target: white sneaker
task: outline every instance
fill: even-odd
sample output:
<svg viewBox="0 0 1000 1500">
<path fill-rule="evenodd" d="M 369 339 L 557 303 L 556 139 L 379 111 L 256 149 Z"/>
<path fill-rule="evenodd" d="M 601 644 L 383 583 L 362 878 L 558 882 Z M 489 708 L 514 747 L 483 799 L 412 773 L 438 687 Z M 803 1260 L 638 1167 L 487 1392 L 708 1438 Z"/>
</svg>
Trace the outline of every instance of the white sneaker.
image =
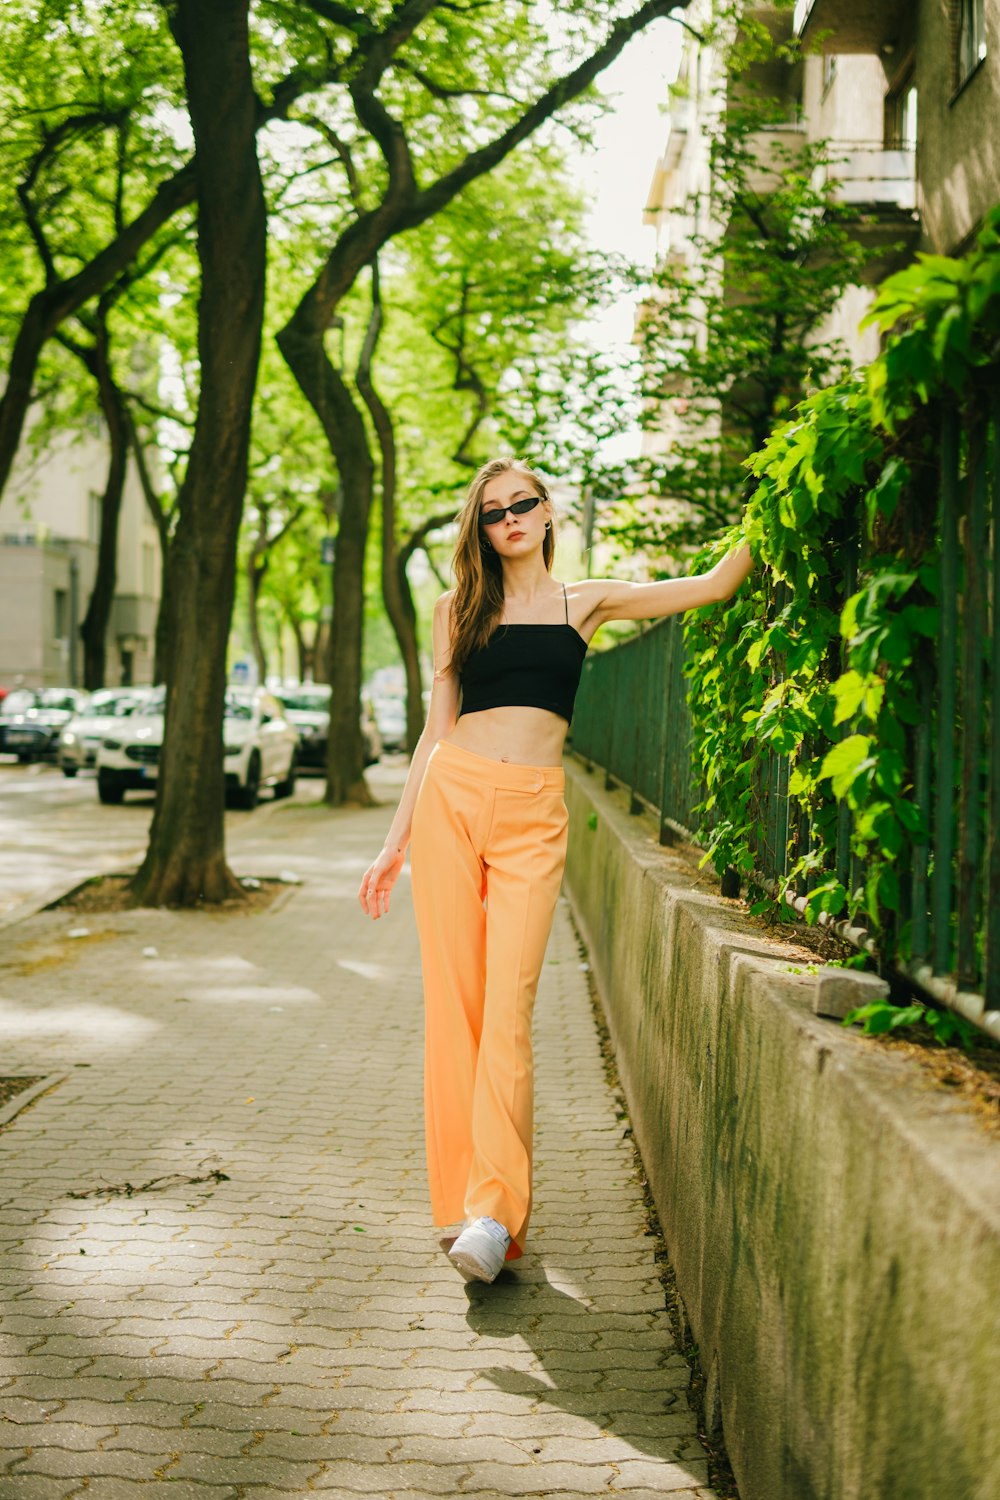
<svg viewBox="0 0 1000 1500">
<path fill-rule="evenodd" d="M 507 1250 L 511 1242 L 511 1236 L 499 1222 L 489 1217 L 481 1217 L 465 1228 L 455 1241 L 449 1253 L 449 1257 L 465 1276 L 489 1283 L 495 1279 L 504 1264 Z"/>
</svg>

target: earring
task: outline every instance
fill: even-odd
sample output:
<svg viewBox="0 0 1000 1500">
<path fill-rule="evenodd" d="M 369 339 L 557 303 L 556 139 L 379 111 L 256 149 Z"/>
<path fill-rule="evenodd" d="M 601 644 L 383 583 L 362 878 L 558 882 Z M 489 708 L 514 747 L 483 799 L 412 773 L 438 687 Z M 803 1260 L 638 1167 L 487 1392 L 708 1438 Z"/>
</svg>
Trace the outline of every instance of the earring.
<svg viewBox="0 0 1000 1500">
<path fill-rule="evenodd" d="M 545 530 L 550 532 L 552 524 L 551 520 L 545 522 Z"/>
</svg>

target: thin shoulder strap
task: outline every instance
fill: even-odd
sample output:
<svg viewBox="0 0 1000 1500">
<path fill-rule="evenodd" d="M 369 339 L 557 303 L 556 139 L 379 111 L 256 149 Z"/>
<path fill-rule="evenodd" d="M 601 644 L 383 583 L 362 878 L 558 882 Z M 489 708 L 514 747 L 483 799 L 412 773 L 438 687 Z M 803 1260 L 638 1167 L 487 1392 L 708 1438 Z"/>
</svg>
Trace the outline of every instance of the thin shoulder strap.
<svg viewBox="0 0 1000 1500">
<path fill-rule="evenodd" d="M 568 616 L 568 602 L 565 583 L 563 583 L 562 586 L 564 597 L 564 604 L 566 620 L 567 625 L 569 623 Z"/>
</svg>

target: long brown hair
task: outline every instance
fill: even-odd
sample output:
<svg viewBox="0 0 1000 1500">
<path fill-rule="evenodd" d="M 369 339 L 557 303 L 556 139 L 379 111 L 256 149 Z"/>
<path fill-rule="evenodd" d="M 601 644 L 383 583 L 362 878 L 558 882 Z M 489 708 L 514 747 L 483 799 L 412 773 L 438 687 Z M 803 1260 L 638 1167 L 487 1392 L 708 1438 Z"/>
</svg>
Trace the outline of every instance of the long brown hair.
<svg viewBox="0 0 1000 1500">
<path fill-rule="evenodd" d="M 459 675 L 471 652 L 486 645 L 497 627 L 504 605 L 503 573 L 500 560 L 488 541 L 479 520 L 484 488 L 491 479 L 510 470 L 523 474 L 544 501 L 551 499 L 544 483 L 528 464 L 514 457 L 497 457 L 484 464 L 471 481 L 459 520 L 459 532 L 453 560 L 456 586 L 451 612 L 451 670 Z M 547 570 L 551 572 L 555 548 L 554 517 L 543 539 L 543 558 Z"/>
</svg>

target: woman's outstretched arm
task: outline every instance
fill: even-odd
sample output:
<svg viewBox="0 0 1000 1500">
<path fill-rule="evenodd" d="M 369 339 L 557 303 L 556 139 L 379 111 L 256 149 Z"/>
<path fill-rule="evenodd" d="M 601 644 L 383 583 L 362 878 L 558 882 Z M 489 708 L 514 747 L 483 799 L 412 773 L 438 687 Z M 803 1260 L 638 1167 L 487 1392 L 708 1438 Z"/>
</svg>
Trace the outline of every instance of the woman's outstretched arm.
<svg viewBox="0 0 1000 1500">
<path fill-rule="evenodd" d="M 404 789 L 383 848 L 362 879 L 358 895 L 363 910 L 375 920 L 388 912 L 391 890 L 402 869 L 410 836 L 413 812 L 429 757 L 436 743 L 453 728 L 457 717 L 459 698 L 459 684 L 450 670 L 450 593 L 440 597 L 435 606 L 433 620 L 434 678 L 426 723 L 413 754 Z"/>
<path fill-rule="evenodd" d="M 731 552 L 706 573 L 642 584 L 611 580 L 588 580 L 576 587 L 588 595 L 592 606 L 588 614 L 600 624 L 615 619 L 657 619 L 713 603 L 723 602 L 731 598 L 755 566 L 748 545 L 744 543 Z"/>
</svg>

